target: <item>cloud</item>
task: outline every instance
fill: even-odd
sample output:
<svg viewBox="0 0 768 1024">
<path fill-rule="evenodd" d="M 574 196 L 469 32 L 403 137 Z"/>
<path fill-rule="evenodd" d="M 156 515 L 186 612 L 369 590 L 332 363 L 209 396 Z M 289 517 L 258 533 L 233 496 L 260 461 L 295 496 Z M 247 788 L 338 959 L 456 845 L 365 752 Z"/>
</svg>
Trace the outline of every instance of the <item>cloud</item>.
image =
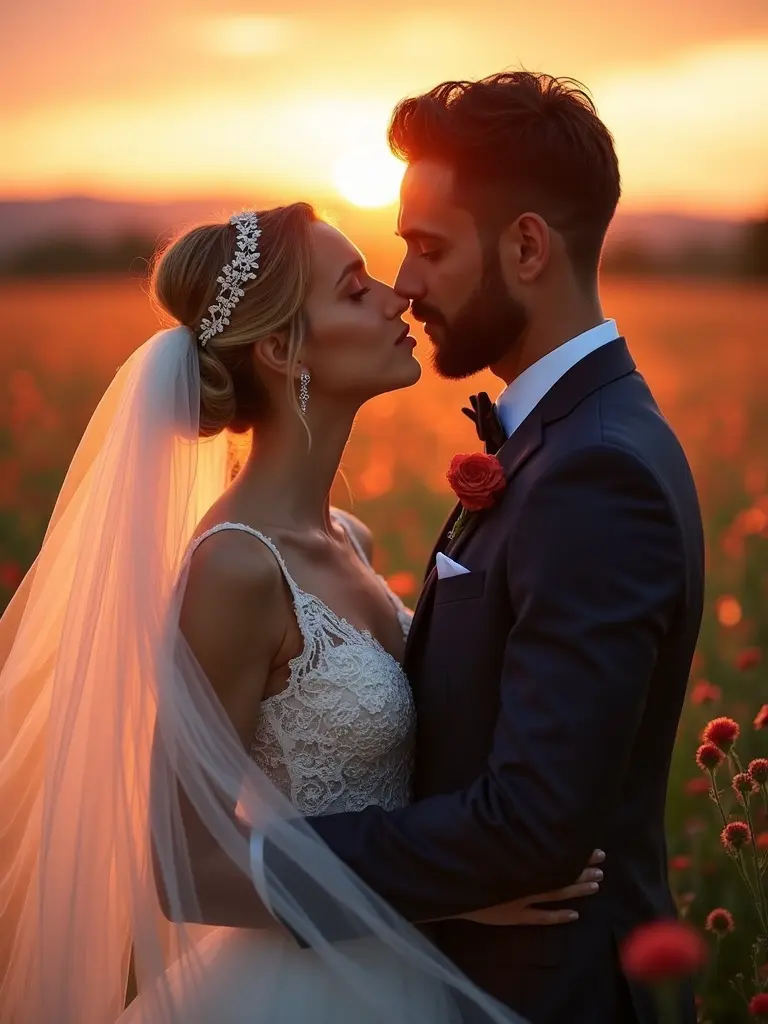
<svg viewBox="0 0 768 1024">
<path fill-rule="evenodd" d="M 768 40 L 753 39 L 696 49 L 667 62 L 605 77 L 595 82 L 593 91 L 600 114 L 614 134 L 627 193 L 653 200 L 666 198 L 678 206 L 715 204 L 735 211 L 762 205 L 768 200 L 768 133 L 764 128 L 768 97 Z"/>
<path fill-rule="evenodd" d="M 298 26 L 294 20 L 288 18 L 241 15 L 211 17 L 200 20 L 191 31 L 194 44 L 204 51 L 226 57 L 247 57 L 271 55 L 285 50 L 296 39 Z"/>
</svg>

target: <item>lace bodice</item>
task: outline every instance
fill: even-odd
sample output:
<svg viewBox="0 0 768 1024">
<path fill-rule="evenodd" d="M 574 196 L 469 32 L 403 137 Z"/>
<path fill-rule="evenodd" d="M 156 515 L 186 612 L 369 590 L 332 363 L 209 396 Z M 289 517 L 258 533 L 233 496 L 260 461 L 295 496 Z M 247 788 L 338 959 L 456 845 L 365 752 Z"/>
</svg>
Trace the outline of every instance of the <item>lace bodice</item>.
<svg viewBox="0 0 768 1024">
<path fill-rule="evenodd" d="M 317 815 L 361 809 L 372 804 L 389 810 L 409 803 L 415 728 L 415 714 L 410 687 L 399 662 L 366 630 L 359 629 L 335 613 L 317 597 L 298 588 L 273 540 L 244 524 L 222 522 L 196 539 L 189 554 L 208 536 L 225 529 L 238 529 L 252 534 L 272 551 L 288 584 L 304 646 L 302 652 L 290 662 L 287 689 L 263 700 L 249 755 L 302 815 Z M 405 637 L 410 624 L 411 614 L 379 575 L 380 582 L 395 607 Z M 338 520 L 361 559 L 370 567 L 353 534 L 338 516 Z"/>
</svg>

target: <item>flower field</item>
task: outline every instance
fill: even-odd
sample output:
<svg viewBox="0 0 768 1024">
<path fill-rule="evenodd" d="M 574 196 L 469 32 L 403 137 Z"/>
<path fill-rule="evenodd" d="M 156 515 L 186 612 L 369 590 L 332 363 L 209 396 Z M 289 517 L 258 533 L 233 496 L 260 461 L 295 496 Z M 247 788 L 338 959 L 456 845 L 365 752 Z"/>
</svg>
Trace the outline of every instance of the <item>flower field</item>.
<svg viewBox="0 0 768 1024">
<path fill-rule="evenodd" d="M 704 509 L 708 550 L 708 591 L 704 623 L 672 769 L 668 806 L 669 871 L 682 914 L 703 933 L 711 953 L 697 980 L 702 1020 L 717 1024 L 753 1020 L 747 1004 L 767 982 L 768 948 L 757 951 L 757 973 L 749 962 L 762 911 L 738 869 L 739 850 L 720 837 L 732 818 L 753 823 L 745 849 L 754 888 L 755 863 L 768 864 L 768 813 L 765 787 L 754 794 L 746 780 L 731 786 L 732 773 L 722 764 L 714 773 L 721 807 L 712 799 L 710 770 L 695 763 L 703 729 L 711 719 L 730 718 L 741 726 L 735 748 L 743 773 L 750 762 L 768 754 L 768 691 L 768 346 L 768 296 L 757 287 L 609 279 L 604 286 L 605 315 L 615 317 L 639 365 L 690 456 Z M 0 606 L 4 606 L 37 552 L 64 471 L 84 427 L 111 375 L 130 351 L 154 331 L 156 323 L 139 278 L 3 282 L 0 293 Z M 353 509 L 375 531 L 379 567 L 408 603 L 416 600 L 422 568 L 451 497 L 445 474 L 452 455 L 479 447 L 471 425 L 459 411 L 471 390 L 500 390 L 491 377 L 459 383 L 439 381 L 429 367 L 427 344 L 419 341 L 425 377 L 414 390 L 381 397 L 363 411 L 356 426 L 335 496 L 338 504 Z"/>
</svg>

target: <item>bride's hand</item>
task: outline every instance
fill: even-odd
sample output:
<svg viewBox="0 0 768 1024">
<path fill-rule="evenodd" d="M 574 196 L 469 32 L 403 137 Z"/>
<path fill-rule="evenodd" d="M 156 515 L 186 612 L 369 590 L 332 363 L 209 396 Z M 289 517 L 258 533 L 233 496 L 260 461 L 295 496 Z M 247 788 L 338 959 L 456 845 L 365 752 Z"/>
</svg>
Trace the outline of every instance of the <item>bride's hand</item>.
<svg viewBox="0 0 768 1024">
<path fill-rule="evenodd" d="M 578 913 L 570 909 L 561 908 L 552 910 L 541 909 L 537 904 L 559 902 L 594 895 L 598 892 L 603 873 L 597 865 L 603 861 L 605 855 L 599 850 L 595 850 L 590 859 L 588 867 L 584 870 L 574 884 L 555 891 L 530 896 L 477 911 L 460 915 L 464 919 L 487 925 L 505 926 L 524 925 L 553 925 L 573 922 L 578 919 Z"/>
</svg>

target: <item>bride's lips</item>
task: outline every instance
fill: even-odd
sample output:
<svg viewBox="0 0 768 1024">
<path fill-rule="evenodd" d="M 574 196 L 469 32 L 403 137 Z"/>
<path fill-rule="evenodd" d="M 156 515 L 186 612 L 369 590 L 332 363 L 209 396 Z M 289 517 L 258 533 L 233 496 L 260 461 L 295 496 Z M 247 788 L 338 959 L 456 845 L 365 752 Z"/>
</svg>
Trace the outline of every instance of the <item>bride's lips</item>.
<svg viewBox="0 0 768 1024">
<path fill-rule="evenodd" d="M 415 347 L 416 343 L 414 339 L 409 335 L 409 327 L 405 326 L 403 330 L 396 340 L 394 345 L 398 346 L 406 343 L 410 343 L 412 347 Z"/>
</svg>

